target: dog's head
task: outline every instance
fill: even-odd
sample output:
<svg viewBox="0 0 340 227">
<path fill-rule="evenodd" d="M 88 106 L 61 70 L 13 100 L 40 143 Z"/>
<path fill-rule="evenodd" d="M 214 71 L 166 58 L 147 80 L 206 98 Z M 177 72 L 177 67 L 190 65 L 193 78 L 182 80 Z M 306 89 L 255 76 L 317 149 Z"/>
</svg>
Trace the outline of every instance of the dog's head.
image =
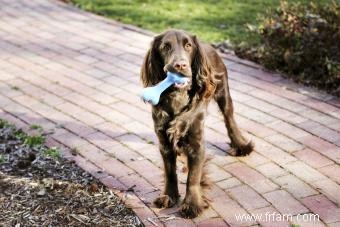
<svg viewBox="0 0 340 227">
<path fill-rule="evenodd" d="M 190 82 L 185 86 L 177 86 L 177 89 L 190 89 L 195 86 L 199 90 L 203 90 L 205 85 L 206 80 L 209 69 L 206 56 L 200 43 L 196 37 L 184 31 L 178 30 L 169 30 L 155 37 L 145 57 L 141 72 L 141 79 L 145 87 L 157 84 L 165 78 L 167 71 L 178 73 L 186 77 L 188 77 Z"/>
</svg>

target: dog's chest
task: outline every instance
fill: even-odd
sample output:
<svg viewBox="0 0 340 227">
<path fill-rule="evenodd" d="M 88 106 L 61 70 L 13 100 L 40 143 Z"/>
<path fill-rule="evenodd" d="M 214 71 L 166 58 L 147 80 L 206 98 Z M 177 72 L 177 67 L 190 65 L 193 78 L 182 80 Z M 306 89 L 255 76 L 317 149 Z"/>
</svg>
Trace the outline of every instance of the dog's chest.
<svg viewBox="0 0 340 227">
<path fill-rule="evenodd" d="M 171 111 L 173 115 L 176 115 L 180 113 L 183 109 L 183 108 L 187 106 L 189 102 L 189 94 L 188 96 L 187 92 L 174 92 L 172 93 L 171 93 L 166 97 L 164 101 L 165 101 L 166 105 L 169 109 L 166 111 Z"/>
<path fill-rule="evenodd" d="M 176 115 L 180 114 L 183 110 L 188 104 L 190 100 L 189 96 L 186 91 L 180 92 L 176 91 L 178 92 L 171 92 L 167 94 L 164 95 L 161 99 L 159 105 L 153 107 L 153 117 L 156 124 L 160 126 L 172 120 Z"/>
</svg>

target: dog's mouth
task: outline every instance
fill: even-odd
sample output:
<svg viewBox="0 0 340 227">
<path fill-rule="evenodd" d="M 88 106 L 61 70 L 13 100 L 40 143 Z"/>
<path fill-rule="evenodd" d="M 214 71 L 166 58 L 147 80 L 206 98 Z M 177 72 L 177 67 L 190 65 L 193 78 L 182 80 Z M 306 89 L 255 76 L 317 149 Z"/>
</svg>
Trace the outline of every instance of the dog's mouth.
<svg viewBox="0 0 340 227">
<path fill-rule="evenodd" d="M 183 77 L 187 78 L 187 80 L 183 83 L 174 83 L 174 85 L 173 85 L 175 88 L 182 89 L 188 88 L 191 84 L 191 72 L 180 72 L 176 70 L 171 66 L 170 65 L 166 65 L 164 68 L 164 71 L 165 73 L 170 72 L 178 74 L 182 76 Z"/>
<path fill-rule="evenodd" d="M 189 80 L 188 80 L 183 83 L 176 83 L 175 82 L 174 87 L 181 89 L 183 89 L 189 86 Z"/>
</svg>

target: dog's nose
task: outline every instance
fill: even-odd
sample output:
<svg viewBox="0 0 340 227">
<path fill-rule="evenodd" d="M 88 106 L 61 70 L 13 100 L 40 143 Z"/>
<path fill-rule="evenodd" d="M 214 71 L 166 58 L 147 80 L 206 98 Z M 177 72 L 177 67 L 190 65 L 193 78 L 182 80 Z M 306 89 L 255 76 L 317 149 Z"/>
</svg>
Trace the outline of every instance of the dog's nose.
<svg viewBox="0 0 340 227">
<path fill-rule="evenodd" d="M 183 70 L 187 68 L 187 64 L 186 61 L 182 60 L 175 62 L 174 66 L 176 70 Z"/>
</svg>

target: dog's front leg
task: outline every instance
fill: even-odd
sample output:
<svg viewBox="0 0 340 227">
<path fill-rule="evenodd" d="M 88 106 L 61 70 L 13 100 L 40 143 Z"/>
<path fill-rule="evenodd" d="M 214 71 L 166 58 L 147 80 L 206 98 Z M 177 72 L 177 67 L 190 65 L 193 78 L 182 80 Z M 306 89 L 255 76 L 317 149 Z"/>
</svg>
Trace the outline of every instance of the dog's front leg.
<svg viewBox="0 0 340 227">
<path fill-rule="evenodd" d="M 165 207 L 170 207 L 174 206 L 177 202 L 179 198 L 178 184 L 177 180 L 176 167 L 176 159 L 177 155 L 170 144 L 167 138 L 165 131 L 162 130 L 157 132 L 157 135 L 159 139 L 160 145 L 160 152 L 162 156 L 164 164 L 164 170 L 165 188 L 163 194 L 154 201 L 155 205 L 160 208 Z"/>
<path fill-rule="evenodd" d="M 198 116 L 189 130 L 187 135 L 189 139 L 187 145 L 185 145 L 185 151 L 187 155 L 189 172 L 188 173 L 186 188 L 186 194 L 182 205 L 181 206 L 180 211 L 183 216 L 189 218 L 193 218 L 199 215 L 203 210 L 209 206 L 209 205 L 204 196 L 201 184 L 202 180 L 203 168 L 205 161 L 205 152 L 203 138 L 202 139 L 203 131 L 203 120 Z"/>
</svg>

